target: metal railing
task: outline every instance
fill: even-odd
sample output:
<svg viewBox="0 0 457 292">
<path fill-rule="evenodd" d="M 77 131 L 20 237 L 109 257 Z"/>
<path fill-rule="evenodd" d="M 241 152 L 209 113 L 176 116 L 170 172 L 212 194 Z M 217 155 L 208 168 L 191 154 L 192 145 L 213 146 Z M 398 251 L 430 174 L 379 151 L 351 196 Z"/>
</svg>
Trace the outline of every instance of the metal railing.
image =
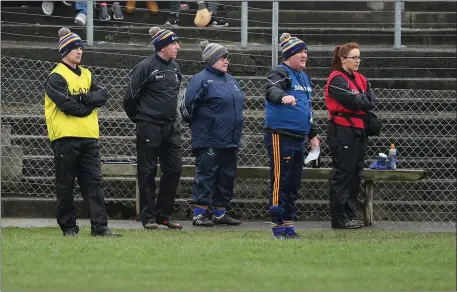
<svg viewBox="0 0 457 292">
<path fill-rule="evenodd" d="M 404 183 L 394 182 L 375 182 L 375 200 L 374 215 L 375 221 L 433 221 L 456 222 L 456 190 L 455 177 L 457 120 L 455 116 L 455 102 L 457 95 L 454 90 L 377 89 L 373 91 L 377 99 L 376 111 L 384 123 L 384 130 L 381 136 L 370 139 L 367 155 L 367 165 L 376 158 L 379 152 L 386 152 L 393 142 L 399 151 L 399 168 L 421 168 L 427 171 L 428 177 L 425 181 Z M 52 62 L 9 57 L 1 57 L 2 121 L 2 161 L 7 158 L 8 164 L 2 163 L 2 196 L 55 198 L 54 183 L 53 154 L 47 134 L 43 113 L 44 83 L 49 73 L 56 64 Z M 108 104 L 100 110 L 101 148 L 102 159 L 109 161 L 116 160 L 132 161 L 136 160 L 134 126 L 127 118 L 122 108 L 122 101 L 130 73 L 129 69 L 90 67 L 96 81 L 109 88 L 110 98 Z M 268 157 L 263 144 L 264 110 L 264 77 L 239 77 L 240 85 L 246 94 L 245 107 L 245 126 L 238 164 L 242 166 L 268 166 Z M 268 179 L 237 179 L 232 210 L 246 218 L 264 218 L 268 216 Z M 298 214 L 299 220 L 328 220 L 328 199 L 329 183 L 324 181 L 303 180 Z M 135 198 L 135 181 L 120 177 L 107 179 L 105 183 L 105 199 L 133 205 Z M 330 153 L 325 140 L 326 121 L 327 117 L 322 87 L 317 86 L 313 93 L 313 105 L 317 126 L 323 140 L 321 148 L 323 167 L 331 167 Z M 184 164 L 194 164 L 194 159 L 190 147 L 190 129 L 182 122 Z M 183 178 L 180 183 L 178 199 L 183 202 L 190 200 L 192 183 L 192 178 Z M 185 90 L 191 76 L 184 76 L 181 92 Z M 180 208 L 186 208 L 184 203 Z"/>
<path fill-rule="evenodd" d="M 402 44 L 401 38 L 402 32 L 402 13 L 404 9 L 404 1 L 390 0 L 392 1 L 383 1 L 369 0 L 365 2 L 395 2 L 394 19 L 395 19 L 394 28 L 394 32 L 393 49 L 402 49 Z M 272 66 L 277 66 L 277 56 L 279 48 L 278 41 L 279 11 L 279 1 L 272 1 L 272 52 Z M 247 48 L 248 44 L 248 1 L 242 1 L 241 4 L 241 48 Z M 87 42 L 88 46 L 92 46 L 94 41 L 93 24 L 94 0 L 87 0 L 88 5 L 86 31 L 87 29 Z M 453 2 L 450 0 L 444 0 L 444 2 Z"/>
</svg>

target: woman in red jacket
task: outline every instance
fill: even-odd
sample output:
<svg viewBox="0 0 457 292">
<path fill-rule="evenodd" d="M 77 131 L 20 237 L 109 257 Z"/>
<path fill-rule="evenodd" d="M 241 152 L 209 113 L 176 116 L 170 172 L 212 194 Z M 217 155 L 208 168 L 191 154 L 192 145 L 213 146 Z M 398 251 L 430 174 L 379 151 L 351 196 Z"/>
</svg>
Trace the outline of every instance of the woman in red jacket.
<svg viewBox="0 0 457 292">
<path fill-rule="evenodd" d="M 360 174 L 364 167 L 364 160 L 367 148 L 367 136 L 364 130 L 364 117 L 368 111 L 374 108 L 374 100 L 369 83 L 363 75 L 357 72 L 360 64 L 360 46 L 356 43 L 348 43 L 336 47 L 334 53 L 332 64 L 332 72 L 328 78 L 325 93 L 325 100 L 329 115 L 329 120 L 327 134 L 327 141 L 331 149 L 333 169 L 333 175 L 331 181 L 330 195 L 331 223 L 332 228 L 348 229 L 359 228 L 363 225 L 357 220 L 355 211 L 359 203 L 357 199 L 360 185 Z"/>
</svg>

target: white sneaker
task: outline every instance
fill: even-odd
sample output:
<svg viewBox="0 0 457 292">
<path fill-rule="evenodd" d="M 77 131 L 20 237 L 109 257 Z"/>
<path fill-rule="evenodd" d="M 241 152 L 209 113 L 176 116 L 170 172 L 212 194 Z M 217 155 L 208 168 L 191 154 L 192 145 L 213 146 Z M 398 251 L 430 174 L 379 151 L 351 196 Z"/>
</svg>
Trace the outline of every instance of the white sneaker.
<svg viewBox="0 0 457 292">
<path fill-rule="evenodd" d="M 82 26 L 86 25 L 86 14 L 85 14 L 81 12 L 80 13 L 79 12 L 75 18 L 75 23 L 79 25 L 83 25 Z"/>
<path fill-rule="evenodd" d="M 49 16 L 53 14 L 55 3 L 54 5 L 54 1 L 43 1 L 42 4 L 42 10 L 45 15 Z"/>
</svg>

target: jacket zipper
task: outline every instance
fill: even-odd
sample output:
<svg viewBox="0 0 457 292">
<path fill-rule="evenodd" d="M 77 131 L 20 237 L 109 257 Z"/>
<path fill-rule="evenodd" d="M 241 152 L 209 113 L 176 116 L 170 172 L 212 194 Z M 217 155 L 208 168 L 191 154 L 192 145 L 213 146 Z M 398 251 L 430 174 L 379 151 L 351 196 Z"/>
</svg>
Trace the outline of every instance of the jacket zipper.
<svg viewBox="0 0 457 292">
<path fill-rule="evenodd" d="M 236 106 L 235 101 L 235 96 L 232 90 L 226 81 L 226 77 L 224 75 L 223 80 L 224 84 L 228 87 L 229 90 L 232 94 L 232 98 L 234 111 L 234 115 L 235 119 L 234 118 L 235 123 L 234 128 L 232 134 L 232 142 L 234 145 L 235 138 L 235 134 L 237 122 Z"/>
</svg>

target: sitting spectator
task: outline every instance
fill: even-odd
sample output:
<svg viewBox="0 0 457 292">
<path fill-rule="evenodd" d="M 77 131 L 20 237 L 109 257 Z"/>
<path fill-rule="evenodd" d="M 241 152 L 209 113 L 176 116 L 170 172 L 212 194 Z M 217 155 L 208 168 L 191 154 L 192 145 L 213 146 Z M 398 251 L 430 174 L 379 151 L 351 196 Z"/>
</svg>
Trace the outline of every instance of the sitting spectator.
<svg viewBox="0 0 457 292">
<path fill-rule="evenodd" d="M 79 25 L 85 25 L 87 20 L 87 2 L 85 1 L 79 0 L 75 2 L 75 6 L 77 14 L 75 18 L 75 23 Z M 103 21 L 107 21 L 111 19 L 110 12 L 109 12 L 107 3 L 104 1 L 100 3 L 99 14 L 99 19 Z M 121 6 L 119 2 L 114 2 L 111 6 L 112 17 L 116 20 L 122 20 L 124 17 L 122 13 Z M 54 11 L 55 5 L 55 1 L 42 1 L 42 8 L 44 15 L 52 15 Z M 66 6 L 72 6 L 68 2 L 62 1 Z"/>
<path fill-rule="evenodd" d="M 42 10 L 44 14 L 49 16 L 53 14 L 55 6 L 55 5 L 54 1 L 43 1 L 42 4 Z M 65 5 L 70 6 L 72 5 L 66 1 L 62 1 Z"/>
<path fill-rule="evenodd" d="M 145 2 L 146 6 L 152 14 L 158 14 L 159 11 L 157 3 L 154 1 L 147 1 Z M 136 1 L 126 1 L 126 12 L 128 13 L 132 13 L 135 11 L 136 7 Z"/>
<path fill-rule="evenodd" d="M 119 2 L 114 2 L 111 6 L 111 10 L 114 20 L 123 20 L 124 18 L 123 14 L 122 13 L 121 6 Z M 111 19 L 107 3 L 105 2 L 101 2 L 103 3 L 100 3 L 99 15 L 99 19 L 103 21 L 107 21 Z"/>
<path fill-rule="evenodd" d="M 79 0 L 75 2 L 75 6 L 77 14 L 75 18 L 75 23 L 82 26 L 86 25 L 87 17 L 87 2 L 85 1 Z"/>
<path fill-rule="evenodd" d="M 78 0 L 75 3 L 76 12 L 75 23 L 79 25 L 83 25 L 83 27 L 86 23 L 87 17 L 87 5 L 86 1 Z M 43 1 L 42 4 L 42 10 L 45 15 L 52 15 L 54 11 L 56 1 Z M 61 1 L 68 6 L 72 5 L 65 1 Z"/>
<path fill-rule="evenodd" d="M 189 10 L 189 5 L 187 3 L 183 2 L 181 2 L 180 7 L 180 11 L 185 11 Z"/>
<path fill-rule="evenodd" d="M 211 14 L 211 18 L 210 22 L 207 26 L 220 27 L 225 27 L 229 25 L 228 23 L 223 20 L 216 17 L 217 10 L 219 5 L 219 1 L 208 1 L 207 4 L 208 10 Z M 179 26 L 179 14 L 181 6 L 181 1 L 170 1 L 170 10 L 167 22 L 166 21 L 165 25 Z"/>
</svg>

